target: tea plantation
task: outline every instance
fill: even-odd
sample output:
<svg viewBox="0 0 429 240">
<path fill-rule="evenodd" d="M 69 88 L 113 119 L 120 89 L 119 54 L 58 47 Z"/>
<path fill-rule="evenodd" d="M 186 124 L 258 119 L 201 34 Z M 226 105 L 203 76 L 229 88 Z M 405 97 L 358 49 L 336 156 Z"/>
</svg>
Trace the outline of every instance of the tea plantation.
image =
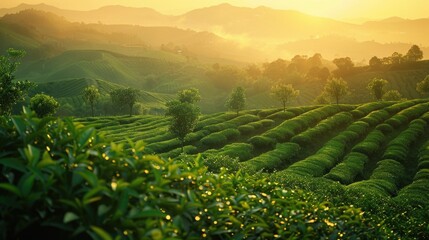
<svg viewBox="0 0 429 240">
<path fill-rule="evenodd" d="M 425 99 L 399 102 L 375 102 L 359 105 L 328 105 L 297 107 L 282 109 L 249 110 L 239 113 L 219 113 L 201 116 L 197 127 L 186 139 L 185 154 L 181 154 L 181 142 L 168 131 L 169 118 L 162 116 L 102 117 L 71 119 L 36 119 L 29 112 L 21 116 L 1 119 L 0 144 L 1 183 L 0 228 L 4 238 L 23 238 L 42 236 L 48 231 L 58 237 L 100 239 L 371 239 L 429 239 L 429 102 Z"/>
</svg>

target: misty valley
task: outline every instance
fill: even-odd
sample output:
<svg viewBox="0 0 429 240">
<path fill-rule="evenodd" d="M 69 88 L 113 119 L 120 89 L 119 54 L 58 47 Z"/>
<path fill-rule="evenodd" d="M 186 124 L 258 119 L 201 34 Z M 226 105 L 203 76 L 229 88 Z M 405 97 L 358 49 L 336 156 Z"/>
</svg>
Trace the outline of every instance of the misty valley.
<svg viewBox="0 0 429 240">
<path fill-rule="evenodd" d="M 148 7 L 104 6 L 94 10 L 73 10 L 45 4 L 22 4 L 8 8 L 0 6 L 0 239 L 157 239 L 429 239 L 429 48 L 427 30 L 429 18 L 408 19 L 396 17 L 359 23 L 269 7 L 236 6 L 231 2 L 196 9 L 180 14 L 165 14 Z"/>
</svg>

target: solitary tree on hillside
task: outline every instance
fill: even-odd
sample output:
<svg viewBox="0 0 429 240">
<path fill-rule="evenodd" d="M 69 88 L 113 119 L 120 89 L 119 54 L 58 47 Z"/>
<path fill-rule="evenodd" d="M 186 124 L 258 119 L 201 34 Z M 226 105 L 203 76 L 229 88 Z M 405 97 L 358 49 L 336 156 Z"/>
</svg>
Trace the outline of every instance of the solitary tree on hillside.
<svg viewBox="0 0 429 240">
<path fill-rule="evenodd" d="M 27 93 L 29 89 L 34 85 L 27 81 L 14 81 L 15 77 L 14 73 L 15 73 L 19 64 L 18 60 L 25 55 L 25 51 L 17 50 L 11 48 L 7 50 L 7 55 L 3 56 L 2 54 L 0 57 L 0 115 L 10 115 L 13 107 L 16 103 L 23 100 Z"/>
<path fill-rule="evenodd" d="M 93 117 L 94 117 L 94 106 L 95 102 L 99 99 L 100 95 L 98 88 L 96 88 L 96 87 L 92 85 L 85 88 L 84 91 L 83 97 L 86 102 L 90 104 L 91 108 L 91 112 Z"/>
<path fill-rule="evenodd" d="M 129 113 L 131 117 L 132 115 L 132 111 L 133 107 L 137 100 L 138 95 L 138 91 L 134 89 L 130 88 L 125 88 L 127 89 L 118 89 L 114 90 L 110 93 L 111 97 L 113 103 L 121 107 L 126 106 L 130 107 L 129 108 Z"/>
<path fill-rule="evenodd" d="M 178 92 L 179 100 L 175 100 L 171 101 L 166 104 L 167 108 L 166 115 L 171 117 L 171 123 L 169 129 L 181 142 L 181 147 L 183 153 L 184 151 L 184 146 L 185 138 L 188 134 L 192 132 L 196 125 L 200 114 L 200 110 L 198 106 L 194 105 L 200 98 L 198 90 L 194 89 L 195 90 L 188 89 Z M 191 91 L 195 101 L 186 101 L 190 99 L 181 97 L 190 93 Z"/>
<path fill-rule="evenodd" d="M 339 99 L 348 94 L 348 84 L 341 78 L 332 78 L 330 79 L 329 79 L 324 88 L 324 91 L 331 97 L 336 100 L 336 104 L 339 104 Z"/>
<path fill-rule="evenodd" d="M 427 75 L 424 80 L 421 81 L 417 83 L 416 89 L 420 94 L 424 95 L 429 93 L 429 75 Z"/>
<path fill-rule="evenodd" d="M 417 45 L 413 45 L 408 51 L 405 57 L 407 61 L 417 61 L 422 59 L 423 57 L 423 53 L 422 51 Z"/>
<path fill-rule="evenodd" d="M 189 88 L 191 89 L 186 89 L 178 92 L 178 97 L 180 102 L 185 102 L 193 104 L 201 100 L 201 97 L 198 89 L 194 88 Z"/>
<path fill-rule="evenodd" d="M 237 88 L 233 90 L 226 103 L 226 106 L 230 109 L 236 111 L 237 115 L 239 114 L 239 111 L 243 110 L 245 107 L 245 100 L 246 102 L 245 92 L 243 88 L 241 87 L 237 87 Z"/>
<path fill-rule="evenodd" d="M 30 99 L 30 109 L 34 111 L 35 111 L 36 115 L 41 118 L 47 116 L 53 115 L 57 111 L 59 107 L 59 103 L 51 96 L 44 94 L 36 94 L 35 96 Z"/>
<path fill-rule="evenodd" d="M 384 89 L 388 82 L 388 81 L 383 79 L 373 78 L 369 83 L 367 87 L 369 89 L 376 99 L 378 101 L 382 100 L 382 98 L 385 92 L 385 89 Z"/>
<path fill-rule="evenodd" d="M 405 99 L 401 96 L 403 95 L 397 90 L 390 90 L 385 93 L 384 94 L 382 98 L 385 101 L 399 101 Z"/>
<path fill-rule="evenodd" d="M 295 90 L 290 83 L 286 85 L 287 84 L 280 83 L 282 84 L 278 84 L 272 87 L 271 91 L 271 95 L 282 103 L 284 113 L 286 110 L 286 104 L 291 100 L 295 98 L 299 95 L 299 90 Z"/>
</svg>

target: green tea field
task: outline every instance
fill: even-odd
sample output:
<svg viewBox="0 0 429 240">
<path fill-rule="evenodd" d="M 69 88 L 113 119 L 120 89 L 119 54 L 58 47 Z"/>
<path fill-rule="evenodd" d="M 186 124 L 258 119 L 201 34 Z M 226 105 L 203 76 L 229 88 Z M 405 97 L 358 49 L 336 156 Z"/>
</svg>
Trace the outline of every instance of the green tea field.
<svg viewBox="0 0 429 240">
<path fill-rule="evenodd" d="M 187 154 L 201 153 L 203 157 L 226 155 L 232 158 L 238 158 L 238 167 L 249 173 L 266 172 L 278 177 L 284 175 L 295 175 L 313 178 L 323 178 L 338 182 L 350 189 L 368 191 L 383 196 L 402 198 L 406 196 L 413 202 L 424 204 L 428 201 L 428 192 L 419 192 L 419 186 L 427 184 L 427 151 L 419 155 L 419 149 L 426 147 L 428 139 L 429 103 L 424 99 L 402 102 L 376 102 L 359 105 L 337 105 L 298 107 L 289 108 L 284 113 L 281 109 L 250 110 L 242 112 L 238 116 L 234 113 L 220 113 L 202 116 L 195 131 L 187 137 L 184 149 Z M 168 130 L 169 118 L 160 116 L 135 116 L 127 117 L 82 118 L 76 120 L 85 125 L 94 127 L 114 142 L 126 144 L 129 140 L 134 141 L 142 140 L 146 143 L 145 152 L 157 154 L 165 158 L 177 158 L 181 153 L 181 143 Z"/>
</svg>

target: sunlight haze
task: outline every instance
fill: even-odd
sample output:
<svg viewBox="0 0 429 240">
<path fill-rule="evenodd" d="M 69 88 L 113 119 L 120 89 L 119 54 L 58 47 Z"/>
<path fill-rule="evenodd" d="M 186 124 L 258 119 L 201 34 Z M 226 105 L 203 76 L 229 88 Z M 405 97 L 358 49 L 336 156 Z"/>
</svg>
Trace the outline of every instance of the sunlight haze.
<svg viewBox="0 0 429 240">
<path fill-rule="evenodd" d="M 77 0 L 47 0 L 43 1 L 37 0 L 26 0 L 25 3 L 30 4 L 36 4 L 43 3 L 65 9 L 82 10 L 90 10 L 102 7 L 108 5 L 120 5 L 132 7 L 147 7 L 152 8 L 162 13 L 175 15 L 184 13 L 193 9 L 217 5 L 223 3 L 228 3 L 235 6 L 252 7 L 265 6 L 277 9 L 285 9 L 294 10 L 313 15 L 351 21 L 374 19 L 381 19 L 395 16 L 399 17 L 412 19 L 429 17 L 427 11 L 429 4 L 426 0 L 412 0 L 408 1 L 400 0 L 391 0 L 387 1 L 383 0 L 376 1 L 370 0 L 293 0 L 287 1 L 239 0 L 232 0 L 228 1 L 218 0 L 201 0 L 197 1 L 191 0 L 171 1 L 161 0 L 124 0 L 120 1 L 110 0 L 93 0 L 89 1 Z M 21 3 L 15 0 L 2 0 L 0 4 L 0 8 L 7 8 L 14 7 Z"/>
</svg>

